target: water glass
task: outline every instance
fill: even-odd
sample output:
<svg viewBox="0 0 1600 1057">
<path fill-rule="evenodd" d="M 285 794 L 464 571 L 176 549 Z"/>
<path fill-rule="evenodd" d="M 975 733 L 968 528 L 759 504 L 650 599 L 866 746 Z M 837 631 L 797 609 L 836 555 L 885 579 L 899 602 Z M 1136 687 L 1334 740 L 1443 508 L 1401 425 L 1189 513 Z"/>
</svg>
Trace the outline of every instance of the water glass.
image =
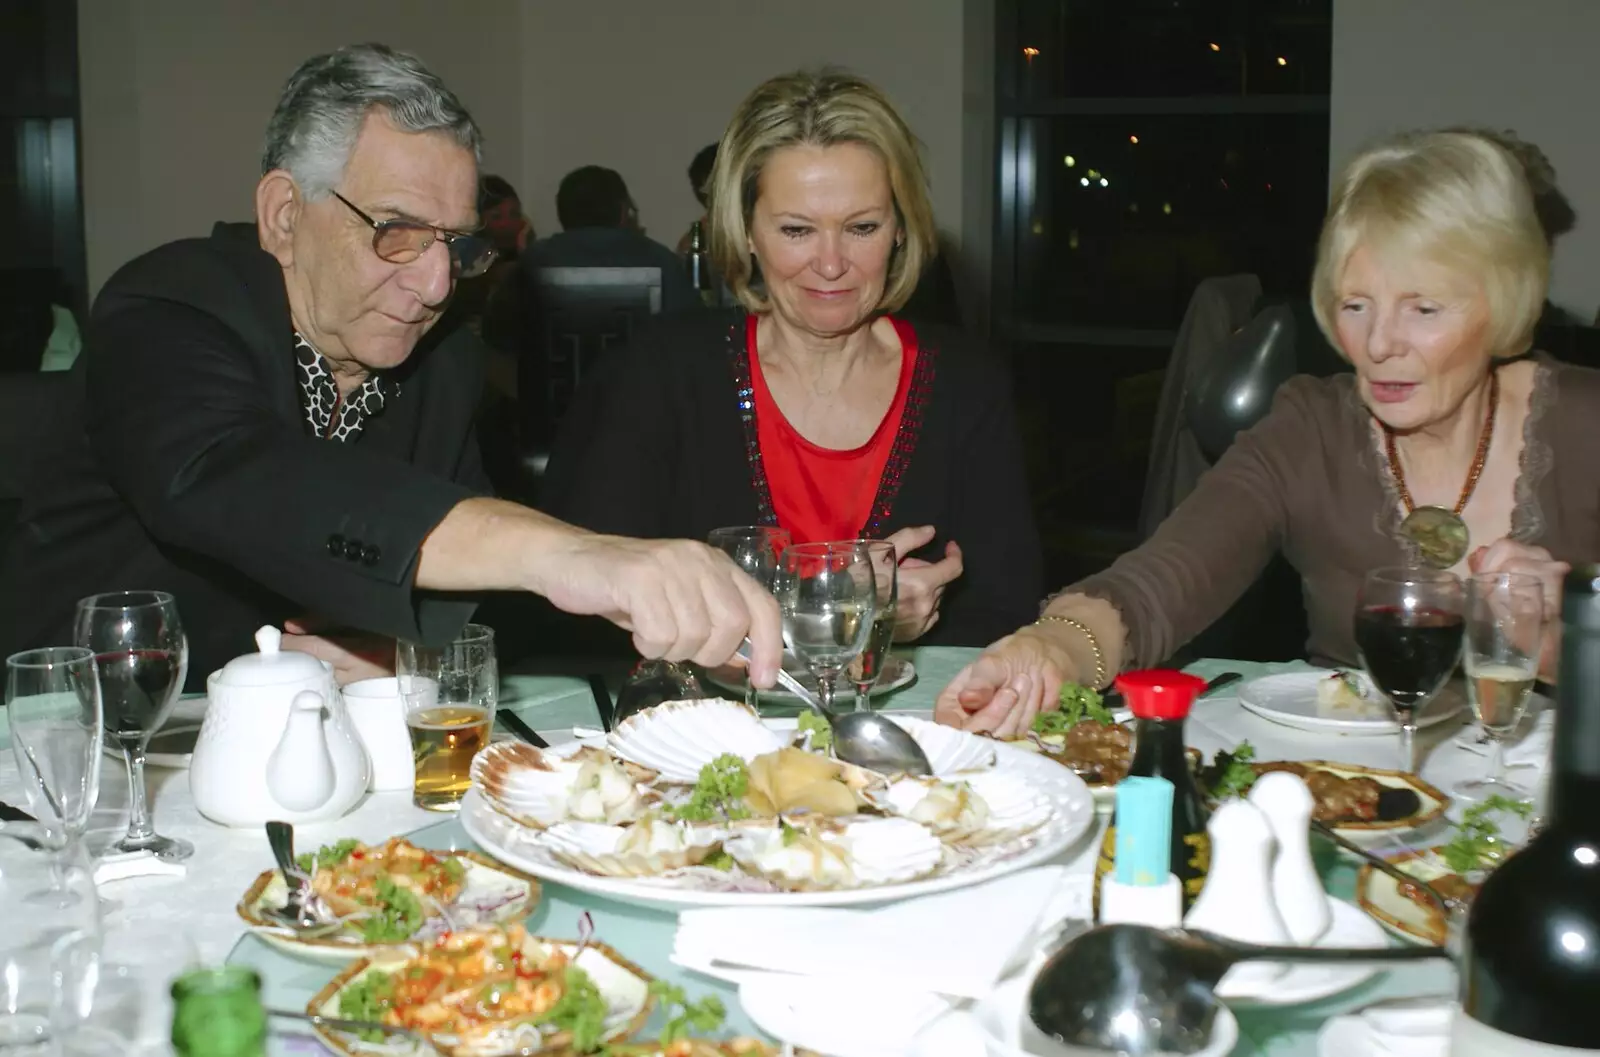
<svg viewBox="0 0 1600 1057">
<path fill-rule="evenodd" d="M 80 842 L 98 800 L 103 722 L 101 694 L 93 653 L 83 647 L 53 647 L 20 652 L 6 659 L 5 703 L 11 743 L 32 813 L 46 824 L 59 829 L 70 846 Z"/>
<path fill-rule="evenodd" d="M 1518 729 L 1537 675 L 1545 625 L 1543 584 L 1536 576 L 1512 573 L 1490 573 L 1473 576 L 1467 583 L 1466 631 L 1463 659 L 1472 710 L 1489 741 L 1489 761 L 1485 775 L 1456 784 L 1455 794 L 1468 800 L 1480 800 L 1496 794 L 1521 799 L 1527 792 L 1504 779 L 1503 739 Z"/>
<path fill-rule="evenodd" d="M 95 982 L 100 941 L 99 907 L 90 867 L 81 842 L 68 843 L 64 835 L 35 823 L 0 824 L 0 906 L 5 908 L 5 926 L 0 931 L 0 1054 L 54 1055 L 91 998 Z"/>
<path fill-rule="evenodd" d="M 1361 661 L 1373 683 L 1397 712 L 1401 725 L 1400 768 L 1408 773 L 1416 772 L 1415 741 L 1417 710 L 1433 699 L 1453 673 L 1461 657 L 1464 632 L 1464 601 L 1461 580 L 1447 571 L 1412 568 L 1381 568 L 1368 573 L 1358 594 L 1354 635 Z"/>
<path fill-rule="evenodd" d="M 866 644 L 861 653 L 847 668 L 847 674 L 855 689 L 855 711 L 866 711 L 869 707 L 871 691 L 880 678 L 892 644 L 897 610 L 897 580 L 898 558 L 893 545 L 887 541 L 855 541 L 869 556 L 876 588 L 875 613 Z"/>
<path fill-rule="evenodd" d="M 91 596 L 77 603 L 74 625 L 75 644 L 90 650 L 95 656 L 106 734 L 120 745 L 128 768 L 130 816 L 127 834 L 109 849 L 114 852 L 150 851 L 166 861 L 183 861 L 194 853 L 190 842 L 157 835 L 148 809 L 144 771 L 146 752 L 152 735 L 164 724 L 184 685 L 188 662 L 188 643 L 173 595 L 157 591 L 128 591 Z"/>
<path fill-rule="evenodd" d="M 708 544 L 724 552 L 744 571 L 769 591 L 773 591 L 779 574 L 781 553 L 793 543 L 789 531 L 775 526 L 734 526 L 715 529 L 708 536 Z M 753 709 L 759 707 L 758 692 L 746 675 L 745 703 Z"/>
<path fill-rule="evenodd" d="M 877 581 L 869 553 L 859 544 L 852 541 L 793 545 L 783 552 L 777 595 L 782 615 L 785 641 L 797 659 L 808 667 L 818 684 L 820 702 L 825 709 L 832 710 L 836 682 L 841 672 L 861 654 L 871 630 L 877 604 Z"/>
<path fill-rule="evenodd" d="M 498 698 L 498 669 L 492 628 L 469 623 L 455 641 L 440 649 L 402 641 L 397 645 L 396 674 L 405 708 L 413 755 L 415 779 L 412 798 L 417 806 L 431 811 L 456 811 L 470 784 L 470 764 L 475 754 L 488 745 Z"/>
</svg>

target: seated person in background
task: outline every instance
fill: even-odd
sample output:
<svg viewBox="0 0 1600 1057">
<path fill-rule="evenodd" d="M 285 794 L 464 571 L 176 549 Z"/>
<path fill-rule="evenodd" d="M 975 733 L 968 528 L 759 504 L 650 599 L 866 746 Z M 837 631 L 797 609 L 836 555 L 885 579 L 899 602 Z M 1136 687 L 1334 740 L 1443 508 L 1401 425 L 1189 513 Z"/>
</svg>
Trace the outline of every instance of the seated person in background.
<svg viewBox="0 0 1600 1057">
<path fill-rule="evenodd" d="M 169 243 L 124 266 L 107 284 L 95 304 L 73 396 L 42 445 L 0 584 L 0 653 L 71 640 L 75 600 L 100 591 L 155 587 L 175 594 L 190 640 L 187 689 L 203 689 L 207 674 L 251 646 L 258 625 L 288 622 L 284 644 L 331 661 L 343 676 L 364 672 L 363 653 L 392 663 L 394 636 L 443 644 L 457 635 L 474 608 L 462 591 L 532 591 L 569 612 L 602 615 L 630 629 L 641 652 L 722 663 L 751 628 L 763 644 L 755 678 L 772 679 L 779 656 L 776 604 L 726 558 L 698 542 L 650 542 L 595 535 L 486 493 L 471 419 L 483 389 L 484 348 L 465 328 L 437 327 L 458 278 L 483 272 L 493 253 L 476 229 L 480 132 L 455 96 L 416 59 L 379 45 L 358 45 L 310 59 L 288 80 L 268 127 L 254 225 L 219 224 L 210 237 Z M 314 633 L 316 627 L 352 629 L 391 640 L 362 646 Z"/>
<path fill-rule="evenodd" d="M 846 73 L 783 75 L 759 87 L 739 106 L 719 146 L 713 182 L 713 260 L 744 307 L 665 322 L 637 331 L 627 350 L 606 360 L 580 393 L 552 456 L 544 494 L 548 510 L 598 531 L 701 538 L 718 525 L 776 524 L 800 542 L 872 537 L 893 539 L 902 558 L 897 639 L 979 644 L 1035 613 L 1042 563 L 1009 387 L 999 367 L 955 333 L 913 327 L 896 316 L 934 247 L 934 224 L 922 165 L 910 130 L 877 88 Z"/>
<path fill-rule="evenodd" d="M 696 222 L 701 224 L 703 233 L 709 229 L 710 221 L 709 188 L 717 152 L 717 144 L 713 143 L 701 149 L 695 156 L 688 169 L 688 177 L 694 194 L 702 209 L 702 215 Z M 684 232 L 677 246 L 677 253 L 681 256 L 685 256 L 689 253 L 693 230 L 693 225 Z"/>
<path fill-rule="evenodd" d="M 539 268 L 578 267 L 659 267 L 662 274 L 662 312 L 668 313 L 703 307 L 698 293 L 688 281 L 683 261 L 666 247 L 646 236 L 639 222 L 638 211 L 621 176 L 613 170 L 597 166 L 587 166 L 569 173 L 560 183 L 556 197 L 557 215 L 564 231 L 529 245 L 524 269 L 530 282 L 534 282 Z"/>
<path fill-rule="evenodd" d="M 523 212 L 520 199 L 515 190 L 503 177 L 491 174 L 480 179 L 477 207 L 483 234 L 495 251 L 494 259 L 485 274 L 459 282 L 451 307 L 494 350 L 515 351 L 521 339 L 523 291 L 519 277 L 519 257 L 533 238 L 532 224 Z"/>
<path fill-rule="evenodd" d="M 1362 152 L 1338 178 L 1320 240 L 1311 293 L 1317 321 L 1355 370 L 1326 378 L 1295 377 L 1281 387 L 1269 416 L 1238 439 L 1150 539 L 1102 573 L 1068 587 L 1046 605 L 1042 619 L 1000 640 L 953 680 L 936 703 L 941 721 L 1007 735 L 1027 727 L 1038 710 L 1055 707 L 1063 680 L 1104 686 L 1119 670 L 1156 665 L 1226 610 L 1280 551 L 1302 576 L 1313 661 L 1356 666 L 1353 615 L 1363 576 L 1376 567 L 1415 564 L 1424 554 L 1401 524 L 1415 508 L 1429 504 L 1459 513 L 1470 539 L 1453 572 L 1526 572 L 1543 579 L 1547 614 L 1555 617 L 1567 564 L 1600 555 L 1600 493 L 1593 476 L 1600 459 L 1600 372 L 1557 363 L 1529 349 L 1548 283 L 1550 252 L 1522 166 L 1503 148 L 1479 134 L 1440 132 L 1402 136 Z M 1544 678 L 1552 678 L 1556 626 L 1546 640 Z"/>
</svg>

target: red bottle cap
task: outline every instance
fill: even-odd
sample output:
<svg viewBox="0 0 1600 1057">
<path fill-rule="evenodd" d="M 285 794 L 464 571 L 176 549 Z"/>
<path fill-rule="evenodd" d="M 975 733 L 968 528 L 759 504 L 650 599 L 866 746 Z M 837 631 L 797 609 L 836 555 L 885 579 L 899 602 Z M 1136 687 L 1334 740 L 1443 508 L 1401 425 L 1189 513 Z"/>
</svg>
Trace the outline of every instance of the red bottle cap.
<svg viewBox="0 0 1600 1057">
<path fill-rule="evenodd" d="M 1173 669 L 1151 669 L 1126 672 L 1116 677 L 1113 684 L 1123 695 L 1135 718 L 1169 720 L 1186 718 L 1194 701 L 1205 687 L 1205 680 L 1197 676 Z"/>
</svg>

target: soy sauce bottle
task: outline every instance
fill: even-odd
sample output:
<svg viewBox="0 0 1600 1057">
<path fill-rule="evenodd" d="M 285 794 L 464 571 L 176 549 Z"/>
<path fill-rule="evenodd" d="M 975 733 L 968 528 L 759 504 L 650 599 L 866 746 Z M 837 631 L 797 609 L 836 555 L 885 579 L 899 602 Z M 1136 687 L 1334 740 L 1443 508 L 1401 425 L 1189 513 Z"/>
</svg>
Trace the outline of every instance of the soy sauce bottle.
<svg viewBox="0 0 1600 1057">
<path fill-rule="evenodd" d="M 1184 725 L 1193 703 L 1205 687 L 1204 679 L 1169 668 L 1125 672 L 1114 681 L 1136 719 L 1130 777 L 1160 777 L 1173 784 L 1171 870 L 1182 884 L 1185 913 L 1202 891 L 1210 863 L 1210 840 L 1206 829 L 1209 813 L 1193 775 L 1186 752 Z M 1094 888 L 1095 913 L 1098 921 L 1101 879 L 1114 870 L 1115 826 L 1107 827 L 1096 866 Z"/>
</svg>

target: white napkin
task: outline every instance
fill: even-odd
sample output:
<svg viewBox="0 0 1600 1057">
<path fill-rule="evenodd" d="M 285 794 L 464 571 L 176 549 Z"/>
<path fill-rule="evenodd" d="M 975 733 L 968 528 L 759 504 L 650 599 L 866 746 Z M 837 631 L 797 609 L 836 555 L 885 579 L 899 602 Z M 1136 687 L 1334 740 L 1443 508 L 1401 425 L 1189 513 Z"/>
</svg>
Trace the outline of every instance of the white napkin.
<svg viewBox="0 0 1600 1057">
<path fill-rule="evenodd" d="M 1322 1049 L 1326 1052 L 1335 1048 L 1347 1057 L 1447 1057 L 1451 1026 L 1456 1007 L 1454 1002 L 1441 998 L 1416 998 L 1377 1003 L 1354 1013 L 1331 1018 L 1322 1031 Z"/>
<path fill-rule="evenodd" d="M 972 998 L 983 997 L 1003 974 L 1030 953 L 1043 915 L 1063 884 L 1063 869 L 1043 866 L 979 885 L 868 909 L 822 908 L 742 908 L 691 910 L 681 913 L 672 960 L 681 965 L 741 983 L 752 978 L 751 970 L 822 978 L 843 990 L 892 986 L 895 990 Z"/>
<path fill-rule="evenodd" d="M 1555 717 L 1553 709 L 1545 709 L 1537 714 L 1529 732 L 1516 742 L 1505 746 L 1503 758 L 1506 767 L 1531 766 L 1544 766 L 1549 759 L 1553 738 L 1554 721 Z M 1467 751 L 1486 756 L 1490 747 L 1487 742 L 1480 743 L 1481 730 L 1474 724 L 1456 738 L 1456 744 Z"/>
<path fill-rule="evenodd" d="M 152 876 L 184 877 L 188 869 L 185 864 L 160 860 L 153 852 L 143 851 L 107 855 L 96 860 L 93 871 L 93 879 L 97 886 L 135 877 Z"/>
</svg>

